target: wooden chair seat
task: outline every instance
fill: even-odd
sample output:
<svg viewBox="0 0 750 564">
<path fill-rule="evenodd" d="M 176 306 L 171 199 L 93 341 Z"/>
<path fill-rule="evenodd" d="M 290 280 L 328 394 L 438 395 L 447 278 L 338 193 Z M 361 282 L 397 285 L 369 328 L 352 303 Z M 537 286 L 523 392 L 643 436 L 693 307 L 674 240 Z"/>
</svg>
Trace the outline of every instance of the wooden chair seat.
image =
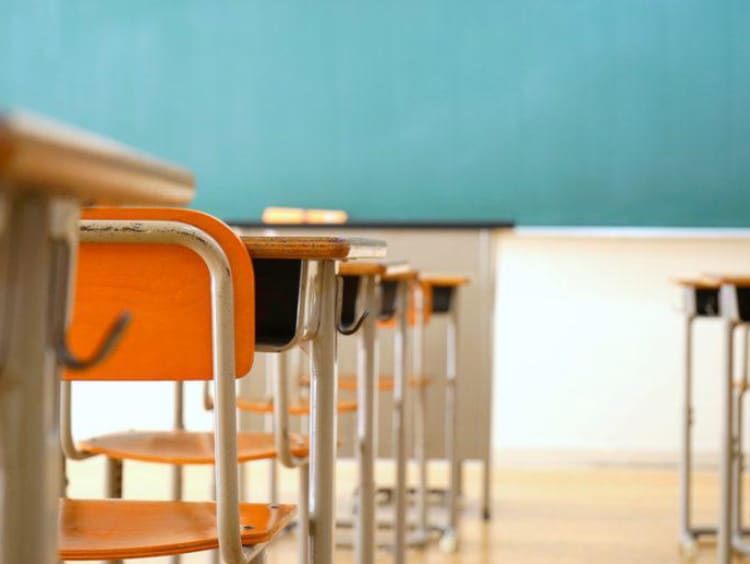
<svg viewBox="0 0 750 564">
<path fill-rule="evenodd" d="M 339 375 L 339 388 L 348 391 L 356 391 L 358 387 L 358 379 L 356 375 Z M 394 378 L 389 375 L 381 375 L 377 380 L 376 384 L 379 391 L 392 391 L 394 388 Z M 430 385 L 432 381 L 431 376 L 422 376 L 412 375 L 409 379 L 409 385 L 414 388 L 424 387 Z M 301 385 L 309 386 L 309 378 L 304 376 L 301 380 Z"/>
<path fill-rule="evenodd" d="M 213 433 L 207 432 L 173 431 L 140 432 L 134 431 L 106 435 L 83 441 L 80 445 L 81 450 L 94 454 L 104 455 L 110 458 L 122 460 L 133 460 L 181 465 L 186 464 L 214 464 L 214 444 Z M 238 460 L 242 462 L 276 458 L 277 454 L 272 433 L 238 433 Z M 290 439 L 294 456 L 308 457 L 309 445 L 307 437 L 293 434 Z"/>
<path fill-rule="evenodd" d="M 339 387 L 343 390 L 356 391 L 358 387 L 358 378 L 354 375 L 343 375 L 339 377 Z M 377 380 L 377 388 L 381 391 L 392 391 L 395 385 L 393 377 L 388 375 L 381 375 Z M 411 375 L 408 380 L 409 387 L 417 388 L 427 386 L 432 382 L 430 376 L 421 376 Z"/>
<path fill-rule="evenodd" d="M 246 411 L 261 414 L 273 413 L 273 401 L 265 398 L 238 398 L 237 403 L 237 408 Z M 289 407 L 289 414 L 295 416 L 300 416 L 309 415 L 310 411 L 308 402 L 295 401 Z M 338 413 L 350 413 L 357 411 L 357 403 L 353 401 L 338 400 Z"/>
<path fill-rule="evenodd" d="M 105 560 L 153 557 L 216 549 L 218 545 L 215 504 L 211 502 L 196 502 L 60 499 L 59 520 L 59 555 L 62 560 Z M 296 513 L 296 506 L 240 503 L 241 536 L 244 546 L 269 542 L 288 525 Z"/>
</svg>

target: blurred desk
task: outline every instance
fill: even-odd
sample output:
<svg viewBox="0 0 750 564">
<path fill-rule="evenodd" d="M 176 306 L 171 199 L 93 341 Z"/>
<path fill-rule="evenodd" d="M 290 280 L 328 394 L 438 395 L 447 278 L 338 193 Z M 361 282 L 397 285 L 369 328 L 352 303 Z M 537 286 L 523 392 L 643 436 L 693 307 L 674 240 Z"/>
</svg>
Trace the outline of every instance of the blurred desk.
<svg viewBox="0 0 750 564">
<path fill-rule="evenodd" d="M 483 513 L 488 519 L 491 505 L 490 481 L 492 452 L 491 442 L 494 350 L 493 346 L 496 281 L 496 239 L 502 232 L 514 226 L 508 221 L 482 222 L 354 222 L 338 225 L 266 225 L 252 222 L 228 221 L 247 235 L 265 232 L 299 234 L 344 233 L 348 236 L 360 236 L 387 241 L 389 259 L 404 259 L 422 272 L 448 272 L 468 275 L 473 282 L 461 290 L 460 319 L 458 424 L 459 432 L 458 455 L 461 460 L 480 460 L 483 465 Z M 445 376 L 443 319 L 435 318 L 425 331 L 425 372 L 431 375 L 437 384 L 428 389 L 427 456 L 432 459 L 444 459 L 444 388 Z M 381 393 L 378 431 L 380 456 L 388 456 L 391 450 L 390 416 L 391 396 Z M 355 347 L 347 345 L 345 338 L 340 338 L 340 374 L 353 373 L 355 368 Z M 391 339 L 381 337 L 381 369 L 392 365 Z M 348 447 L 352 446 L 354 430 L 351 425 L 342 425 L 340 429 L 342 444 Z M 246 393 L 262 392 L 260 378 L 243 380 Z M 242 424 L 250 425 L 247 418 Z"/>
</svg>

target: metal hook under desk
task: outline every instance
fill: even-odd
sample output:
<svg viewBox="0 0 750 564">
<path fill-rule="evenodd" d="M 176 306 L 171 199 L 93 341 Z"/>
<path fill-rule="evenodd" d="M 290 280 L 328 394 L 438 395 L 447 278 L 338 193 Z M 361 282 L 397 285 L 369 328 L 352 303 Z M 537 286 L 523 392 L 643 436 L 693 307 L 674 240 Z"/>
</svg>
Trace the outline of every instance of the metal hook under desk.
<svg viewBox="0 0 750 564">
<path fill-rule="evenodd" d="M 339 320 L 337 324 L 337 330 L 342 334 L 346 336 L 353 335 L 358 331 L 369 314 L 369 313 L 366 309 L 362 314 L 352 325 L 348 326 L 343 326 Z"/>
<path fill-rule="evenodd" d="M 343 305 L 343 296 L 344 286 L 342 277 L 337 277 L 336 315 L 336 325 L 337 331 L 343 335 L 348 336 L 352 335 L 358 331 L 369 314 L 369 311 L 365 310 L 363 312 L 351 325 L 343 325 L 341 321 Z"/>
</svg>

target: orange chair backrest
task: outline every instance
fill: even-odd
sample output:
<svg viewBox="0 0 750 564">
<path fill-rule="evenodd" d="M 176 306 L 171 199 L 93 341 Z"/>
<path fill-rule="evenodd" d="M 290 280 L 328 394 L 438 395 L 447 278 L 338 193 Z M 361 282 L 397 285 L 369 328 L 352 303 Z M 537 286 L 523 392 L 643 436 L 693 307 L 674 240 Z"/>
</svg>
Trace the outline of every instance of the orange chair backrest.
<svg viewBox="0 0 750 564">
<path fill-rule="evenodd" d="M 423 324 L 427 325 L 431 319 L 432 313 L 432 286 L 422 281 L 415 281 L 410 283 L 409 296 L 409 324 L 412 328 L 416 325 L 418 320 L 416 308 L 416 293 L 418 288 L 421 288 L 423 299 Z M 382 328 L 392 328 L 396 326 L 396 315 L 390 319 L 378 321 L 378 326 Z"/>
<path fill-rule="evenodd" d="M 178 245 L 156 244 L 82 243 L 79 248 L 72 322 L 68 332 L 68 343 L 74 354 L 84 357 L 92 353 L 111 322 L 125 309 L 131 313 L 131 321 L 116 349 L 99 365 L 80 372 L 65 371 L 62 377 L 68 380 L 207 380 L 213 378 L 210 276 L 205 263 L 194 251 Z M 91 208 L 84 211 L 82 219 L 117 220 L 156 220 L 180 222 L 199 228 L 216 240 L 226 255 L 233 272 L 236 377 L 242 377 L 251 370 L 254 352 L 254 275 L 249 255 L 239 237 L 225 224 L 209 215 L 192 210 L 173 208 Z"/>
</svg>

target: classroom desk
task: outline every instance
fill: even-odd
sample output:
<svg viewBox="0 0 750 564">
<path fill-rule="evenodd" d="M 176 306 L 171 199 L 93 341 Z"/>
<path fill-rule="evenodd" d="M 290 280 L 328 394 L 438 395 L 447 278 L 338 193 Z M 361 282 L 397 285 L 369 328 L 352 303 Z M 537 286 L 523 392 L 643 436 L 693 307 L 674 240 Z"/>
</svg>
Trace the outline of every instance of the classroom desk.
<svg viewBox="0 0 750 564">
<path fill-rule="evenodd" d="M 245 235 L 240 236 L 253 260 L 256 289 L 256 348 L 260 351 L 279 353 L 306 342 L 310 344 L 310 406 L 309 511 L 309 525 L 303 524 L 308 530 L 309 554 L 314 563 L 328 563 L 333 561 L 335 513 L 335 464 L 337 441 L 338 366 L 337 361 L 338 301 L 336 262 L 349 259 L 380 259 L 386 255 L 386 243 L 373 238 L 343 237 L 275 237 Z M 290 427 L 286 385 L 279 370 L 276 380 L 275 430 L 280 457 L 287 467 L 298 464 L 283 453 L 288 449 L 279 439 L 287 436 Z M 301 546 L 300 561 L 306 562 L 307 546 Z M 276 307 L 287 303 L 289 307 Z"/>
<path fill-rule="evenodd" d="M 461 461 L 476 460 L 482 462 L 484 471 L 482 511 L 486 519 L 490 518 L 491 500 L 490 480 L 491 470 L 491 415 L 494 355 L 493 344 L 494 309 L 496 286 L 496 240 L 501 233 L 514 225 L 507 221 L 479 222 L 368 222 L 354 221 L 339 225 L 264 225 L 259 223 L 228 220 L 245 234 L 268 232 L 291 234 L 347 233 L 351 235 L 386 240 L 389 256 L 407 259 L 419 271 L 448 272 L 467 275 L 472 281 L 461 293 L 460 322 L 462 329 L 460 340 L 461 357 L 458 373 L 460 390 L 458 425 L 459 433 L 458 456 Z M 442 384 L 428 390 L 427 457 L 433 459 L 444 459 L 444 390 Z M 430 354 L 431 350 L 444 350 L 442 325 L 440 329 L 427 329 L 425 339 L 425 371 L 441 384 L 445 381 L 445 368 L 442 354 Z M 378 425 L 380 456 L 388 456 L 391 452 L 389 397 L 384 397 Z M 340 352 L 342 372 L 354 372 L 355 351 L 346 346 Z M 392 352 L 387 343 L 383 343 L 381 366 L 390 366 Z M 352 429 L 342 429 L 342 444 L 351 448 L 354 442 Z M 242 420 L 244 429 L 252 427 L 253 421 L 246 417 Z M 263 390 L 248 388 L 243 392 L 256 395 Z M 242 386 L 252 386 L 249 380 Z"/>
<path fill-rule="evenodd" d="M 67 325 L 71 275 L 77 251 L 79 213 L 81 204 L 102 203 L 164 205 L 186 203 L 194 196 L 193 177 L 188 171 L 156 160 L 105 139 L 24 113 L 0 114 L 0 299 L 0 375 L 2 382 L 0 397 L 0 562 L 58 563 L 57 540 L 58 501 L 62 483 L 58 417 L 58 364 L 69 366 L 86 361 L 67 348 L 65 333 Z"/>
</svg>

